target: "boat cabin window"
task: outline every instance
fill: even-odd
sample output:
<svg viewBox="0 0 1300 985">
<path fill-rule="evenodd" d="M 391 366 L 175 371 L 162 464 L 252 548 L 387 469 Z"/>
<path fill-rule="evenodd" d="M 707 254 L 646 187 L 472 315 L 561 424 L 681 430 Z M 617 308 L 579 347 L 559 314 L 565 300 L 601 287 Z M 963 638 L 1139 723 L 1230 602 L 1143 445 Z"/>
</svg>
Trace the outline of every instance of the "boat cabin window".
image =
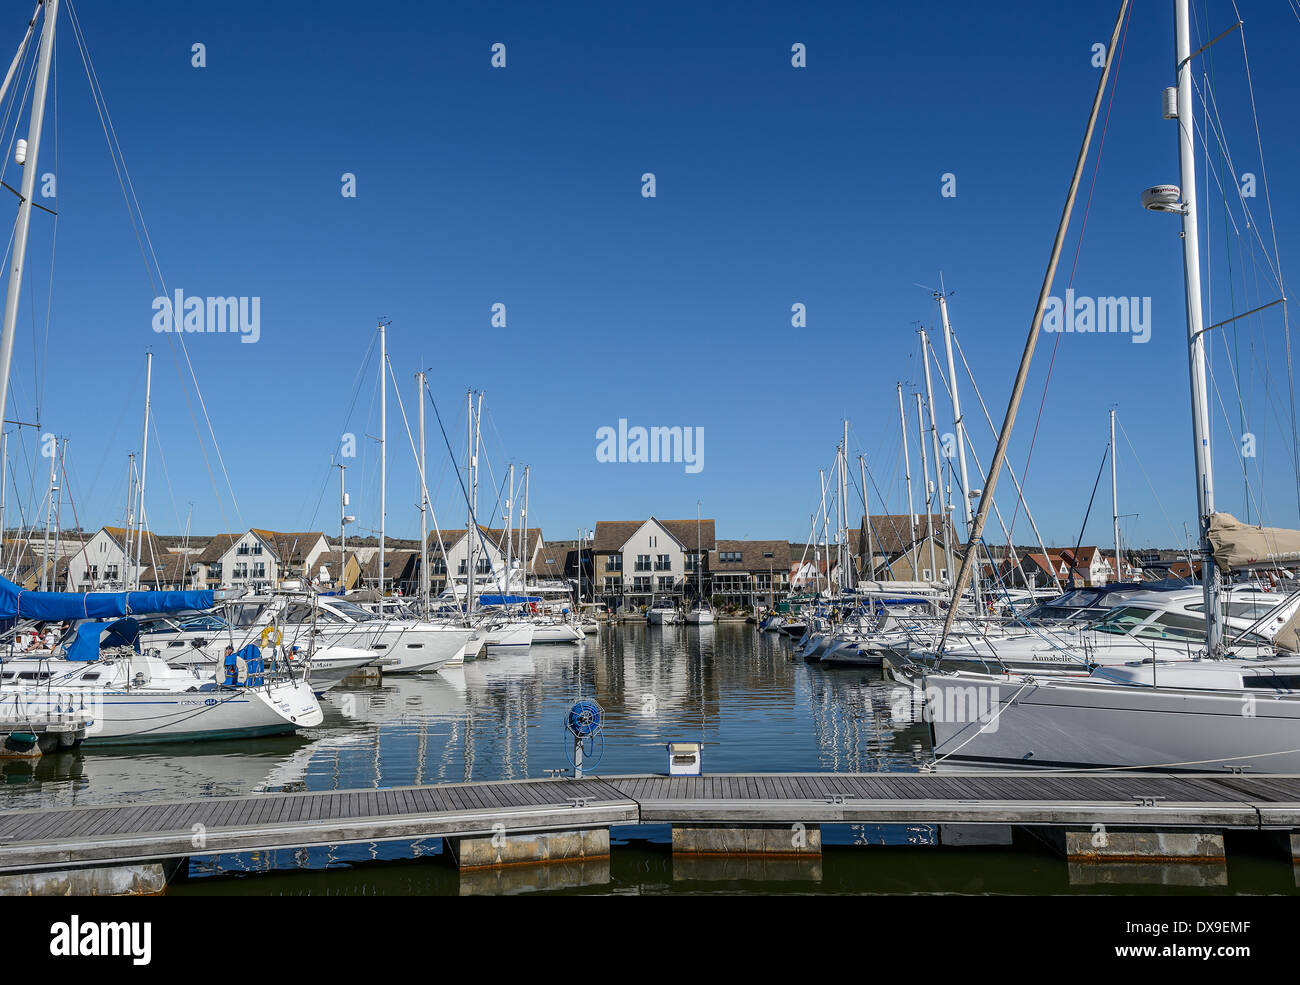
<svg viewBox="0 0 1300 985">
<path fill-rule="evenodd" d="M 1204 618 L 1171 612 L 1166 612 L 1137 631 L 1136 635 L 1143 638 L 1167 639 L 1197 642 L 1204 642 L 1206 637 L 1206 626 Z"/>
<path fill-rule="evenodd" d="M 229 628 L 228 622 L 213 613 L 186 617 L 178 621 L 179 628 L 184 631 L 221 631 Z"/>
<path fill-rule="evenodd" d="M 1122 606 L 1111 611 L 1093 628 L 1098 631 L 1122 635 L 1129 635 L 1139 626 L 1155 615 L 1156 610 L 1137 606 Z"/>
</svg>

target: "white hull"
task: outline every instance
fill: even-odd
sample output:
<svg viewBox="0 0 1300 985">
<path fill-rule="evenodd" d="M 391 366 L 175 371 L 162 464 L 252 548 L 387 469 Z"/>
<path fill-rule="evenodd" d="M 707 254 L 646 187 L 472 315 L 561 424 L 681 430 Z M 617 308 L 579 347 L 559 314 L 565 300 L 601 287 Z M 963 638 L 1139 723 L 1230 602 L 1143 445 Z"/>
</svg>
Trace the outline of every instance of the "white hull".
<svg viewBox="0 0 1300 985">
<path fill-rule="evenodd" d="M 936 757 L 950 764 L 975 763 L 1020 768 L 1141 768 L 1161 770 L 1215 771 L 1235 769 L 1272 773 L 1300 773 L 1300 697 L 1268 691 L 1149 687 L 1057 680 L 1026 683 L 1022 680 L 928 675 L 924 681 Z"/>
<path fill-rule="evenodd" d="M 86 744 L 142 743 L 259 736 L 292 732 L 300 728 L 318 726 L 324 717 L 310 686 L 299 679 L 250 688 L 218 688 L 207 691 L 176 692 L 146 688 L 114 691 L 83 687 L 47 690 L 44 686 L 30 689 L 5 687 L 0 692 L 0 715 L 68 711 L 91 716 L 95 722 L 86 730 Z"/>
<path fill-rule="evenodd" d="M 714 617 L 712 612 L 705 610 L 692 610 L 687 612 L 685 619 L 688 624 L 703 625 L 710 625 L 714 623 Z"/>
<path fill-rule="evenodd" d="M 585 633 L 576 625 L 561 623 L 553 624 L 539 624 L 535 626 L 531 643 L 536 644 L 576 644 L 585 639 Z"/>
<path fill-rule="evenodd" d="M 513 623 L 482 631 L 485 649 L 490 652 L 502 650 L 527 650 L 531 645 L 534 638 L 534 626 L 530 623 Z"/>
</svg>

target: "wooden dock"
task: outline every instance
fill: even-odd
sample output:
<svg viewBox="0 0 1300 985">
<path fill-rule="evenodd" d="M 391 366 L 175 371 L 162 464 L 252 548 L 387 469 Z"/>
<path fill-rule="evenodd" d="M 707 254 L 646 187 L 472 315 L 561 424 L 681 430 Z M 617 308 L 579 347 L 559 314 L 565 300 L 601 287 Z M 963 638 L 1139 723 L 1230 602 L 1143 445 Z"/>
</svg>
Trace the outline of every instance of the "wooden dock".
<svg viewBox="0 0 1300 985">
<path fill-rule="evenodd" d="M 721 774 L 692 777 L 642 776 L 459 783 L 398 788 L 263 794 L 119 805 L 0 812 L 0 873 L 42 872 L 248 851 L 441 837 L 466 840 L 533 836 L 637 824 L 756 829 L 795 825 L 854 824 L 1003 825 L 1084 830 L 1103 824 L 1106 828 L 1165 832 L 1230 830 L 1300 832 L 1300 775 L 1008 773 L 933 774 Z"/>
</svg>

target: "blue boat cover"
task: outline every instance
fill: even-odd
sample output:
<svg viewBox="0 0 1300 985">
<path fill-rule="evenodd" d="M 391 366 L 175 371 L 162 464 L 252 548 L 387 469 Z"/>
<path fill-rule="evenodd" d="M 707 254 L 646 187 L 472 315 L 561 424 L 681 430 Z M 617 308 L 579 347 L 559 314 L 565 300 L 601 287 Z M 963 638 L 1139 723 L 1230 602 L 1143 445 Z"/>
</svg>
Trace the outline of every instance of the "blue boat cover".
<svg viewBox="0 0 1300 985">
<path fill-rule="evenodd" d="M 25 591 L 18 585 L 0 576 L 0 618 L 17 618 L 48 621 L 115 618 L 135 614 L 173 612 L 211 608 L 216 601 L 213 590 L 186 591 L 93 592 L 85 593 Z"/>
<path fill-rule="evenodd" d="M 139 637 L 139 626 L 136 620 L 129 618 L 110 623 L 99 621 L 81 623 L 76 627 L 74 640 L 67 648 L 67 659 L 71 661 L 93 661 L 99 659 L 101 647 L 131 646 L 136 652 L 140 652 Z"/>
<path fill-rule="evenodd" d="M 265 683 L 265 669 L 260 646 L 251 642 L 240 650 L 224 656 L 225 684 L 233 686 L 237 685 L 260 686 Z M 238 662 L 241 658 L 246 663 L 246 677 L 242 682 L 239 678 L 239 669 Z"/>
<path fill-rule="evenodd" d="M 541 602 L 541 597 L 517 595 L 480 595 L 479 600 L 480 604 L 485 606 L 504 605 L 515 605 Z"/>
</svg>

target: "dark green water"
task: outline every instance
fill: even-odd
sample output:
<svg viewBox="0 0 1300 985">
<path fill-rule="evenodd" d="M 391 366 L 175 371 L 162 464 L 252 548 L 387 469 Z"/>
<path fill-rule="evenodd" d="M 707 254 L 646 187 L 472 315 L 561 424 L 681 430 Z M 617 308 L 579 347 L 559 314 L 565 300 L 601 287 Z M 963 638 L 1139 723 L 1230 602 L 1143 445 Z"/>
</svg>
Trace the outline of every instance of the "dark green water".
<svg viewBox="0 0 1300 985">
<path fill-rule="evenodd" d="M 669 740 L 704 740 L 704 771 L 912 771 L 929 756 L 925 727 L 891 722 L 888 689 L 874 670 L 824 668 L 789 659 L 790 643 L 746 625 L 651 627 L 638 624 L 612 628 L 582 646 L 535 646 L 525 655 L 488 658 L 425 677 L 388 677 L 381 686 L 328 692 L 324 725 L 297 737 L 69 754 L 5 767 L 0 806 L 13 808 L 229 795 L 264 791 L 333 789 L 532 777 L 569 766 L 564 711 L 578 696 L 594 697 L 606 712 L 605 743 L 586 764 L 590 773 L 665 772 Z M 460 874 L 441 857 L 440 839 L 219 856 L 194 860 L 172 894 L 239 894 L 734 893 L 1295 893 L 1297 880 L 1289 860 L 1252 841 L 1230 845 L 1228 866 L 1073 867 L 1032 843 L 1015 849 L 945 849 L 930 827 L 844 825 L 823 828 L 825 854 L 819 862 L 692 861 L 671 858 L 667 828 L 615 828 L 612 858 L 605 862 L 520 868 L 496 873 Z"/>
</svg>

